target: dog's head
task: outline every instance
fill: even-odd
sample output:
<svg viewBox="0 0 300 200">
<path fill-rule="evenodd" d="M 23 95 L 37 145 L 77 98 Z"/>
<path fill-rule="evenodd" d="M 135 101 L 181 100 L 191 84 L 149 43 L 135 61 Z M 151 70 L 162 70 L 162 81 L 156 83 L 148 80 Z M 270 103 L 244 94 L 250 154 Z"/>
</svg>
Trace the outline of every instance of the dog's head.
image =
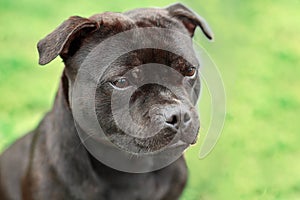
<svg viewBox="0 0 300 200">
<path fill-rule="evenodd" d="M 164 49 L 150 48 L 136 49 L 121 55 L 106 68 L 97 83 L 97 88 L 95 94 L 95 106 L 98 120 L 107 137 L 116 145 L 125 150 L 136 153 L 157 151 L 165 147 L 170 148 L 181 146 L 185 147 L 196 142 L 199 126 L 199 120 L 195 106 L 200 90 L 200 82 L 198 74 L 199 63 L 192 47 L 192 39 L 195 30 L 198 25 L 209 40 L 214 37 L 205 21 L 199 16 L 181 4 L 175 4 L 162 9 L 156 8 L 138 9 L 123 13 L 114 13 L 108 12 L 95 15 L 89 18 L 74 16 L 65 21 L 56 29 L 37 44 L 40 57 L 39 63 L 43 65 L 48 63 L 60 54 L 66 65 L 64 73 L 68 79 L 63 83 L 68 103 L 72 102 L 71 92 L 78 72 L 83 63 L 90 63 L 95 65 L 95 59 L 90 60 L 89 54 L 104 40 L 125 31 L 149 27 L 163 28 L 179 32 L 186 36 L 188 40 L 177 39 L 172 32 L 165 36 L 160 45 L 165 46 L 172 46 L 176 53 Z M 142 40 L 137 41 L 151 44 L 156 39 L 155 35 L 142 36 Z M 124 48 L 124 43 L 120 42 L 118 48 Z M 135 36 L 139 35 L 140 31 L 136 31 Z M 188 53 L 189 60 L 184 58 Z M 125 115 L 126 111 L 130 115 Z"/>
</svg>

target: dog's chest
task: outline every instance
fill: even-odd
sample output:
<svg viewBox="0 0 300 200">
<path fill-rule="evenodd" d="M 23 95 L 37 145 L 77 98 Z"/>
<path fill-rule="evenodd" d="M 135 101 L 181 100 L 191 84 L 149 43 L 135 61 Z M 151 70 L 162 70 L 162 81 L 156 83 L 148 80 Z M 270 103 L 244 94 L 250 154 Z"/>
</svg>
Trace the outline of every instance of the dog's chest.
<svg viewBox="0 0 300 200">
<path fill-rule="evenodd" d="M 106 189 L 105 193 L 105 197 L 109 200 L 122 200 L 126 199 L 135 200 L 158 200 L 163 198 L 166 194 L 169 189 L 171 177 L 165 176 L 160 176 L 154 173 L 150 173 L 148 174 L 123 174 L 117 177 L 113 176 L 105 178 L 106 183 L 108 183 L 108 187 Z"/>
</svg>

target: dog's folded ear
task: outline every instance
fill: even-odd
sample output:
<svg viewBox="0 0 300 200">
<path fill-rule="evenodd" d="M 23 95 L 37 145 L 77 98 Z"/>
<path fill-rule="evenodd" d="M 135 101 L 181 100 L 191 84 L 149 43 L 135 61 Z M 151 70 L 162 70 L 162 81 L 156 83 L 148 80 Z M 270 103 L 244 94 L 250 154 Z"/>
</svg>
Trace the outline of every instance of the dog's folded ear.
<svg viewBox="0 0 300 200">
<path fill-rule="evenodd" d="M 213 33 L 205 20 L 200 16 L 182 4 L 180 3 L 176 3 L 176 4 L 171 5 L 165 9 L 168 10 L 171 16 L 174 17 L 178 18 L 182 22 L 189 32 L 191 37 L 193 36 L 196 28 L 198 26 L 200 27 L 202 31 L 208 39 L 213 40 Z"/>
<path fill-rule="evenodd" d="M 39 54 L 39 64 L 44 65 L 51 61 L 59 55 L 63 57 L 75 53 L 78 47 L 80 41 L 75 41 L 83 37 L 87 34 L 99 28 L 99 24 L 95 21 L 77 16 L 73 16 L 65 21 L 51 33 L 49 34 L 43 39 L 39 41 L 37 46 Z"/>
</svg>

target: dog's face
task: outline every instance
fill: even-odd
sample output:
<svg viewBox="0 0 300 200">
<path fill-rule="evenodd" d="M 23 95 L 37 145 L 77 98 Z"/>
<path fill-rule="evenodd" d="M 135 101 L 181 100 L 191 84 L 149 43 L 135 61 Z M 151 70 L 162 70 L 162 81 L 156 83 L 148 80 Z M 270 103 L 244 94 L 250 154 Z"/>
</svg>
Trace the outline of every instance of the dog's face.
<svg viewBox="0 0 300 200">
<path fill-rule="evenodd" d="M 66 65 L 65 73 L 68 78 L 68 97 L 68 102 L 71 102 L 71 92 L 77 74 L 83 62 L 95 65 L 94 60 L 89 60 L 89 54 L 94 49 L 104 40 L 119 33 L 130 30 L 147 27 L 165 28 L 179 32 L 189 37 L 189 41 L 177 39 L 172 33 L 166 39 L 161 41 L 161 46 L 172 46 L 176 49 L 176 53 L 162 49 L 148 48 L 133 50 L 119 57 L 110 64 L 99 77 L 95 94 L 95 105 L 98 121 L 109 140 L 123 150 L 135 153 L 141 153 L 154 152 L 166 148 L 186 147 L 196 142 L 199 126 L 198 114 L 195 106 L 200 90 L 200 82 L 198 74 L 199 63 L 193 50 L 191 39 L 197 26 L 199 26 L 208 38 L 212 40 L 212 34 L 204 20 L 181 4 L 176 4 L 164 9 L 138 9 L 121 14 L 117 13 L 106 13 L 95 15 L 88 19 L 79 17 L 73 17 L 66 21 L 38 44 L 40 55 L 40 64 L 46 64 L 59 55 L 63 58 Z M 151 43 L 156 38 L 151 36 L 138 41 Z M 189 61 L 184 57 L 188 53 Z M 56 45 L 51 47 L 54 41 Z M 119 48 L 123 48 L 121 42 Z M 123 114 L 128 112 L 128 115 Z"/>
<path fill-rule="evenodd" d="M 181 145 L 186 146 L 195 143 L 199 127 L 199 121 L 195 105 L 199 92 L 200 83 L 198 73 L 198 63 L 188 63 L 182 57 L 163 50 L 151 49 L 142 49 L 124 55 L 118 59 L 107 68 L 103 77 L 99 80 L 96 92 L 96 111 L 98 120 L 106 135 L 112 142 L 124 150 L 136 153 L 142 153 L 160 150 L 168 146 L 172 146 Z M 128 109 L 130 115 L 125 118 L 126 109 Z M 165 86 L 164 85 L 171 85 L 172 89 Z M 128 103 L 126 100 L 130 94 Z"/>
</svg>

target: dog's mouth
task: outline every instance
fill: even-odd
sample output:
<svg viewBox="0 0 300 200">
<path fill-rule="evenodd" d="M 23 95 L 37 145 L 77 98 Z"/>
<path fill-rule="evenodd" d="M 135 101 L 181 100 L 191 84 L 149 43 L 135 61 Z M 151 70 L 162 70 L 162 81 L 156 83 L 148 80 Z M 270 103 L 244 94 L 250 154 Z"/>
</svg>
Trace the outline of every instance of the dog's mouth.
<svg viewBox="0 0 300 200">
<path fill-rule="evenodd" d="M 198 134 L 199 126 L 191 126 L 187 129 L 183 130 L 181 128 L 177 130 L 173 128 L 166 126 L 153 136 L 148 136 L 152 133 L 143 132 L 144 135 L 135 136 L 136 133 L 130 132 L 130 130 L 125 131 L 125 132 L 117 128 L 115 133 L 113 134 L 106 133 L 107 138 L 117 147 L 121 150 L 134 154 L 138 154 L 157 153 L 164 151 L 174 151 L 183 150 L 187 148 L 191 145 L 196 143 L 197 138 Z"/>
<path fill-rule="evenodd" d="M 182 129 L 176 130 L 167 126 L 163 129 L 157 134 L 151 137 L 145 138 L 135 138 L 133 139 L 135 144 L 142 149 L 144 149 L 147 151 L 158 151 L 163 149 L 168 148 L 170 149 L 184 146 L 187 147 L 196 143 L 197 139 L 198 133 L 199 128 L 193 130 L 193 127 L 190 128 L 189 131 L 183 131 Z"/>
<path fill-rule="evenodd" d="M 168 146 L 169 149 L 171 149 L 184 148 L 185 149 L 191 145 L 181 140 L 180 140 L 175 143 Z"/>
</svg>

